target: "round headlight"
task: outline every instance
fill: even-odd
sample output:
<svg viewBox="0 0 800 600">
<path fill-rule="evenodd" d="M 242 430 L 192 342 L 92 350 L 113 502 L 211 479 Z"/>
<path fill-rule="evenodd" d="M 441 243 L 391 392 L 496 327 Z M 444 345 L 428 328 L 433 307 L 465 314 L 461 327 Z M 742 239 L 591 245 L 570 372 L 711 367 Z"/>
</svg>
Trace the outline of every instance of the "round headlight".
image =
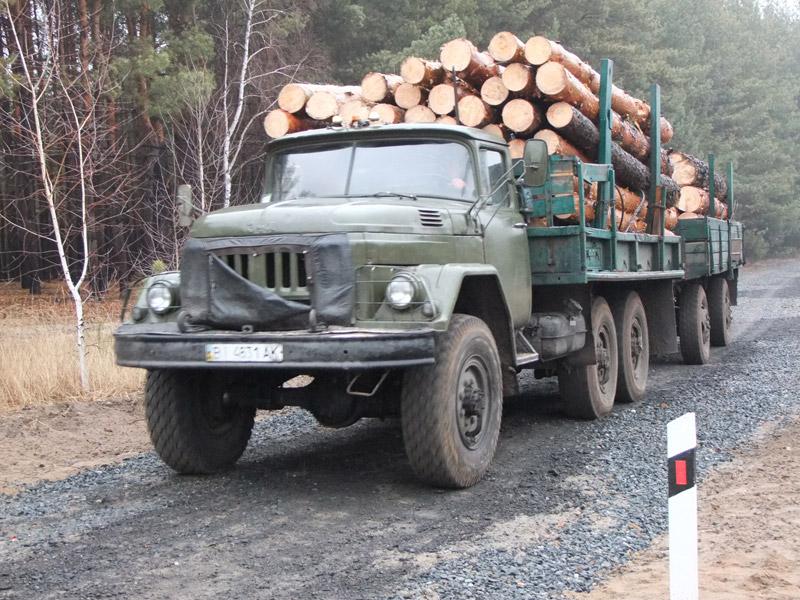
<svg viewBox="0 0 800 600">
<path fill-rule="evenodd" d="M 391 280 L 387 286 L 386 291 L 386 300 L 392 308 L 400 310 L 408 308 L 412 303 L 416 294 L 416 285 L 414 281 L 406 275 L 398 275 Z"/>
<path fill-rule="evenodd" d="M 169 283 L 163 281 L 159 281 L 152 284 L 147 291 L 146 298 L 148 306 L 151 310 L 157 314 L 163 314 L 167 312 L 173 307 L 174 299 L 174 295 L 172 287 Z"/>
</svg>

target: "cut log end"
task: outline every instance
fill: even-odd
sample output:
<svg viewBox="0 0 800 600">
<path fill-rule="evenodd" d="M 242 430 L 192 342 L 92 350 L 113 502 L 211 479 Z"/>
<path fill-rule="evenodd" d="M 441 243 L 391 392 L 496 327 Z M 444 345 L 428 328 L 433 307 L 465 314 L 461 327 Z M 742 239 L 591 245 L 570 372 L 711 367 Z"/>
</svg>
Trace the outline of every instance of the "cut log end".
<svg viewBox="0 0 800 600">
<path fill-rule="evenodd" d="M 543 94 L 554 96 L 561 94 L 568 87 L 568 77 L 567 72 L 564 66 L 555 62 L 547 62 L 538 69 L 536 75 L 536 85 Z"/>
<path fill-rule="evenodd" d="M 309 117 L 318 120 L 325 120 L 329 119 L 338 113 L 341 104 L 349 100 L 358 99 L 360 88 L 354 87 L 343 87 L 332 91 L 320 91 L 313 93 L 306 104 L 306 111 Z"/>
<path fill-rule="evenodd" d="M 431 61 L 416 57 L 408 57 L 401 63 L 400 73 L 405 82 L 429 88 L 444 81 L 446 74 L 442 64 L 436 61 Z"/>
<path fill-rule="evenodd" d="M 565 102 L 558 102 L 551 105 L 547 110 L 546 117 L 551 126 L 557 129 L 563 128 L 569 125 L 573 119 L 574 112 L 572 106 Z"/>
<path fill-rule="evenodd" d="M 338 113 L 342 120 L 343 125 L 348 126 L 356 122 L 368 120 L 370 112 L 370 108 L 367 104 L 360 100 L 350 100 L 341 104 Z"/>
<path fill-rule="evenodd" d="M 417 105 L 407 110 L 405 114 L 405 123 L 432 123 L 436 121 L 436 115 L 429 107 L 422 105 Z"/>
<path fill-rule="evenodd" d="M 459 38 L 448 42 L 443 45 L 440 52 L 440 61 L 444 68 L 449 71 L 453 69 L 458 72 L 466 70 L 470 65 L 477 51 L 474 45 L 468 40 L 464 38 Z"/>
<path fill-rule="evenodd" d="M 506 88 L 511 92 L 524 95 L 534 95 L 536 91 L 535 75 L 533 69 L 527 65 L 519 63 L 515 63 L 508 66 L 502 74 L 502 81 Z"/>
<path fill-rule="evenodd" d="M 509 136 L 508 130 L 504 126 L 494 123 L 490 123 L 482 128 L 483 131 L 498 138 L 503 140 L 507 140 Z"/>
<path fill-rule="evenodd" d="M 309 95 L 301 84 L 286 84 L 281 90 L 278 96 L 278 104 L 279 108 L 289 113 L 296 113 L 303 109 L 308 99 Z"/>
<path fill-rule="evenodd" d="M 532 134 L 541 126 L 542 120 L 541 110 L 531 102 L 523 99 L 513 99 L 504 106 L 502 113 L 502 119 L 504 124 L 511 130 L 519 134 L 524 135 Z"/>
<path fill-rule="evenodd" d="M 287 111 L 280 109 L 276 109 L 269 112 L 264 119 L 264 128 L 268 136 L 272 138 L 278 138 L 288 134 L 306 130 L 313 127 L 315 125 L 306 121 Z"/>
<path fill-rule="evenodd" d="M 453 116 L 445 115 L 437 118 L 435 122 L 440 124 L 451 125 L 457 125 L 458 121 Z"/>
<path fill-rule="evenodd" d="M 400 108 L 409 109 L 416 105 L 423 104 L 427 98 L 427 91 L 416 85 L 408 83 L 402 83 L 395 91 L 395 102 Z"/>
<path fill-rule="evenodd" d="M 399 75 L 390 75 L 372 72 L 364 76 L 361 83 L 362 95 L 365 100 L 377 103 L 384 102 L 391 99 L 395 90 L 403 81 Z"/>
<path fill-rule="evenodd" d="M 587 158 L 575 147 L 554 131 L 547 129 L 543 129 L 534 134 L 534 139 L 539 139 L 545 141 L 548 149 L 548 154 L 558 154 L 564 156 L 576 156 L 587 162 Z"/>
<path fill-rule="evenodd" d="M 491 57 L 496 61 L 502 63 L 508 63 L 517 62 L 524 59 L 525 53 L 524 54 L 525 45 L 511 32 L 504 31 L 498 33 L 492 37 L 488 47 L 488 51 Z"/>
<path fill-rule="evenodd" d="M 543 36 L 534 36 L 529 39 L 525 45 L 525 59 L 532 65 L 537 66 L 542 65 L 550 60 L 553 52 L 550 40 Z"/>
<path fill-rule="evenodd" d="M 493 113 L 490 107 L 481 98 L 471 95 L 467 95 L 460 99 L 458 103 L 458 115 L 460 120 L 464 125 L 472 127 L 480 128 L 488 124 L 492 121 Z"/>
<path fill-rule="evenodd" d="M 505 86 L 501 77 L 494 76 L 485 81 L 480 90 L 482 100 L 491 106 L 500 106 L 509 98 L 509 89 Z"/>
<path fill-rule="evenodd" d="M 392 124 L 403 123 L 405 111 L 401 107 L 386 103 L 380 103 L 373 107 L 371 112 L 376 114 L 380 123 L 387 124 Z"/>
<path fill-rule="evenodd" d="M 525 145 L 525 140 L 518 138 L 514 138 L 509 143 L 509 149 L 510 157 L 515 160 L 523 158 Z"/>
<path fill-rule="evenodd" d="M 440 84 L 431 89 L 428 98 L 428 106 L 436 115 L 446 115 L 451 113 L 455 110 L 456 100 L 455 91 L 452 85 L 448 84 Z"/>
</svg>

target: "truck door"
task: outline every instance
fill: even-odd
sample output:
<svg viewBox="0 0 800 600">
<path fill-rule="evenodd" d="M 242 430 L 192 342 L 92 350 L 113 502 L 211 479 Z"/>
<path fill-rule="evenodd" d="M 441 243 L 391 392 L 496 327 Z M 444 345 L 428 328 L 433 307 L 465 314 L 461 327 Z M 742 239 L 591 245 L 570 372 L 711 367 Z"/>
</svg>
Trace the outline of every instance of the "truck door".
<svg viewBox="0 0 800 600">
<path fill-rule="evenodd" d="M 486 146 L 479 149 L 479 161 L 481 194 L 491 194 L 490 200 L 479 213 L 479 218 L 484 228 L 484 247 L 485 261 L 496 267 L 511 315 L 515 327 L 520 327 L 529 321 L 532 302 L 530 256 L 528 248 L 527 227 L 519 225 L 525 222 L 519 210 L 517 193 L 510 170 L 511 166 L 507 153 L 496 148 Z"/>
</svg>

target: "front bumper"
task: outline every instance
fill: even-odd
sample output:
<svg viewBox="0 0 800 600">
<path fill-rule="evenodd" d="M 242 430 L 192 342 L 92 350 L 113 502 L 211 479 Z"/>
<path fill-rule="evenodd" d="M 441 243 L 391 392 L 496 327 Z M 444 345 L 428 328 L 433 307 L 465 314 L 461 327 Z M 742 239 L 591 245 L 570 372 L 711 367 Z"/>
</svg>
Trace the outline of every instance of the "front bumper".
<svg viewBox="0 0 800 600">
<path fill-rule="evenodd" d="M 356 370 L 398 368 L 432 364 L 434 360 L 434 331 L 429 329 L 408 331 L 337 328 L 315 333 L 305 331 L 244 333 L 235 331 L 205 331 L 193 333 L 181 333 L 175 323 L 127 324 L 120 326 L 114 334 L 116 361 L 118 365 L 151 369 L 187 368 L 297 370 Z M 283 361 L 271 363 L 209 362 L 205 360 L 205 346 L 211 343 L 277 343 L 283 345 Z"/>
</svg>

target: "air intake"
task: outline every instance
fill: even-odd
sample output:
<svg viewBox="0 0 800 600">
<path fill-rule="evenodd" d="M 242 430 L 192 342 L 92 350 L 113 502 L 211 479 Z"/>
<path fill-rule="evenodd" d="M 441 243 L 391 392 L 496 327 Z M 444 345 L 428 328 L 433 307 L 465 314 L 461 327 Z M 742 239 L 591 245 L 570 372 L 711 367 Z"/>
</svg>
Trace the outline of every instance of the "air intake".
<svg viewBox="0 0 800 600">
<path fill-rule="evenodd" d="M 438 210 L 428 209 L 418 209 L 421 225 L 428 227 L 443 227 L 443 222 L 441 214 Z"/>
</svg>

